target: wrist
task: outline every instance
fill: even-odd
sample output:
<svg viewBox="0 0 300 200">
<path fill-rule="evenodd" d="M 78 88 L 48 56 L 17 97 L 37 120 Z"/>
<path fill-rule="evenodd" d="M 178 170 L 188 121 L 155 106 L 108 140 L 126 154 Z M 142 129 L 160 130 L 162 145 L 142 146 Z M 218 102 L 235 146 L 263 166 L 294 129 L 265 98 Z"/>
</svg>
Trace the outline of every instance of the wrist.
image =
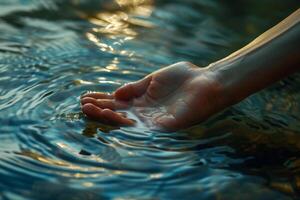
<svg viewBox="0 0 300 200">
<path fill-rule="evenodd" d="M 213 113 L 218 112 L 229 106 L 233 104 L 233 100 L 230 98 L 233 96 L 229 95 L 228 96 L 227 85 L 224 81 L 225 81 L 224 77 L 220 74 L 219 70 L 213 69 L 209 66 L 210 67 L 199 68 L 195 68 L 193 82 L 196 83 L 198 89 L 200 94 L 204 93 L 207 100 L 211 106 L 213 111 L 211 112 Z"/>
<path fill-rule="evenodd" d="M 220 104 L 225 107 L 230 106 L 239 102 L 249 95 L 243 93 L 247 91 L 240 90 L 241 84 L 239 80 L 241 76 L 238 69 L 240 64 L 240 61 L 225 62 L 221 61 L 221 62 L 212 63 L 207 67 L 206 68 L 208 72 L 214 81 L 215 85 L 217 85 L 220 100 Z"/>
</svg>

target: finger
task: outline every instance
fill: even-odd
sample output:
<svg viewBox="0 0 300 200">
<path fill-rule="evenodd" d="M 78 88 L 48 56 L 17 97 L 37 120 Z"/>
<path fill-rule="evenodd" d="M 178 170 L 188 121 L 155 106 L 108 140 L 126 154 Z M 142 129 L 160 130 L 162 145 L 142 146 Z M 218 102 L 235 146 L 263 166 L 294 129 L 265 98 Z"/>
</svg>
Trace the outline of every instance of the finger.
<svg viewBox="0 0 300 200">
<path fill-rule="evenodd" d="M 125 112 L 117 112 L 119 115 L 126 118 L 127 117 L 127 113 Z"/>
<path fill-rule="evenodd" d="M 93 104 L 89 103 L 88 103 L 82 106 L 82 108 L 83 113 L 84 113 L 90 118 L 101 121 L 106 123 L 124 125 L 134 125 L 134 121 L 121 116 L 121 114 L 108 109 L 102 109 L 98 107 Z"/>
<path fill-rule="evenodd" d="M 113 99 L 95 99 L 90 97 L 86 97 L 81 100 L 81 104 L 84 105 L 88 103 L 94 104 L 94 105 L 99 107 L 103 109 L 107 108 L 113 110 L 120 109 L 124 109 L 129 107 L 129 102 L 116 101 Z"/>
<path fill-rule="evenodd" d="M 152 77 L 153 76 L 148 76 L 136 82 L 129 83 L 119 88 L 115 91 L 114 96 L 117 98 L 115 99 L 125 100 L 127 101 L 140 96 L 145 93 L 151 81 Z"/>
<path fill-rule="evenodd" d="M 96 99 L 113 99 L 113 95 L 107 93 L 97 92 L 89 92 L 91 93 L 87 93 L 81 96 L 81 99 L 86 97 L 90 97 Z"/>
<path fill-rule="evenodd" d="M 103 120 L 103 115 L 101 113 L 103 109 L 102 109 L 98 107 L 93 104 L 89 103 L 86 103 L 86 104 L 82 106 L 82 110 L 84 114 L 85 114 L 89 117 L 93 119 L 102 120 Z"/>
<path fill-rule="evenodd" d="M 103 109 L 107 108 L 113 110 L 117 109 L 116 108 L 115 104 L 113 100 L 105 99 L 96 99 L 89 97 L 83 97 L 85 98 L 81 99 L 81 104 L 84 105 L 88 103 L 90 103 L 98 107 Z"/>
<path fill-rule="evenodd" d="M 131 126 L 134 125 L 134 121 L 129 119 L 122 116 L 118 113 L 108 109 L 103 109 L 102 112 L 101 112 L 106 121 L 115 123 L 123 125 L 127 125 Z"/>
</svg>

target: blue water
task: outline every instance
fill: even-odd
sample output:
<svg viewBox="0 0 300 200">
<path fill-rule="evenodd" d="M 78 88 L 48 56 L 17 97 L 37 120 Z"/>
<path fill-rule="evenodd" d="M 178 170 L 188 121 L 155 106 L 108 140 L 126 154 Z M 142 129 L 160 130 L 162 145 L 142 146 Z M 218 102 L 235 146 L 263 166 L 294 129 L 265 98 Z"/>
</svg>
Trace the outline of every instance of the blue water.
<svg viewBox="0 0 300 200">
<path fill-rule="evenodd" d="M 300 6 L 298 0 L 274 1 L 247 1 L 227 0 L 222 2 L 205 0 L 158 0 L 104 0 L 0 0 L 0 191 L 0 200 L 87 199 L 112 199 L 116 200 L 139 199 L 226 199 L 300 199 L 300 74 L 295 74 L 252 96 L 201 124 L 188 130 L 172 133 L 149 131 L 142 123 L 135 127 L 112 127 L 86 119 L 80 110 L 79 96 L 86 91 L 111 92 L 124 83 L 137 80 L 154 71 L 170 64 L 184 60 L 190 61 L 200 66 L 204 66 L 238 49 L 275 24 Z"/>
</svg>

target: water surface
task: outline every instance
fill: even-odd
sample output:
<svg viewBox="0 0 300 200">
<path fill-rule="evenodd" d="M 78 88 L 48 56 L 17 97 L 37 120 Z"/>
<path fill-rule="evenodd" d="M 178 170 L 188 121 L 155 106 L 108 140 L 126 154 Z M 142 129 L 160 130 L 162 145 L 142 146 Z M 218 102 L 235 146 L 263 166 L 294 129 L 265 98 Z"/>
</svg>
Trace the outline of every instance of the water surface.
<svg viewBox="0 0 300 200">
<path fill-rule="evenodd" d="M 86 119 L 80 111 L 79 96 L 86 91 L 111 92 L 124 83 L 137 80 L 150 73 L 167 65 L 184 60 L 190 61 L 200 66 L 204 66 L 238 49 L 275 24 L 300 6 L 298 0 L 278 1 L 265 0 L 257 2 L 228 0 L 223 2 L 204 0 L 171 1 L 165 0 L 118 0 L 114 1 L 80 0 L 1 0 L 0 5 L 0 193 L 0 199 L 40 199 L 204 199 L 300 199 L 300 76 L 295 74 L 252 96 L 192 129 L 174 133 L 152 132 L 142 125 L 135 127 L 112 127 Z"/>
</svg>

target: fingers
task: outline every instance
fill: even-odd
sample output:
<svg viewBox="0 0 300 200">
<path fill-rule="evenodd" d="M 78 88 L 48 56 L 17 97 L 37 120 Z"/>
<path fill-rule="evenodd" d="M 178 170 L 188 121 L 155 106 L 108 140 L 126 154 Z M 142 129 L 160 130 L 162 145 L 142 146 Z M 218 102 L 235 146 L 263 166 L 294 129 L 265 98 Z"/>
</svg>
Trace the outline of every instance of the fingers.
<svg viewBox="0 0 300 200">
<path fill-rule="evenodd" d="M 127 101 L 140 96 L 145 93 L 150 83 L 152 78 L 151 76 L 148 76 L 136 82 L 129 83 L 117 89 L 114 94 L 115 98 L 118 99 L 122 100 Z"/>
<path fill-rule="evenodd" d="M 88 117 L 105 123 L 121 125 L 133 125 L 134 121 L 129 119 L 122 113 L 116 112 L 112 110 L 120 109 L 124 109 L 130 106 L 128 102 L 116 101 L 112 95 L 104 93 L 96 92 L 98 93 L 90 93 L 86 94 L 81 97 L 81 101 L 82 109 L 83 113 L 87 115 Z"/>
<path fill-rule="evenodd" d="M 129 126 L 134 124 L 134 121 L 126 118 L 123 115 L 113 111 L 109 109 L 103 109 L 98 107 L 91 103 L 87 103 L 82 106 L 82 111 L 90 118 L 101 121 L 106 123 L 122 125 L 129 125 Z"/>
<path fill-rule="evenodd" d="M 102 100 L 92 98 L 90 97 L 85 97 L 81 100 L 81 104 L 84 105 L 88 103 L 90 103 L 98 107 L 103 109 L 107 108 L 113 110 L 117 109 L 116 108 L 116 107 L 113 101 L 108 99 L 100 99 Z"/>
<path fill-rule="evenodd" d="M 81 104 L 84 105 L 88 103 L 94 104 L 96 106 L 103 109 L 107 108 L 113 110 L 120 109 L 124 109 L 129 107 L 129 103 L 127 102 L 117 101 L 113 99 L 95 99 L 91 97 L 85 97 L 81 99 Z"/>
<path fill-rule="evenodd" d="M 120 114 L 108 109 L 103 109 L 102 112 L 103 115 L 106 120 L 110 122 L 115 122 L 119 124 L 126 125 L 130 125 L 128 126 L 134 125 L 134 121 L 127 118 L 126 118 Z"/>
<path fill-rule="evenodd" d="M 113 95 L 105 93 L 97 92 L 88 93 L 81 96 L 81 99 L 88 97 L 96 99 L 112 99 L 117 98 L 115 99 L 127 101 L 140 96 L 145 93 L 151 81 L 152 77 L 153 76 L 148 76 L 136 82 L 129 83 L 119 88 L 115 91 Z"/>
<path fill-rule="evenodd" d="M 91 93 L 87 93 L 81 96 L 81 100 L 82 99 L 86 97 L 94 98 L 95 99 L 113 99 L 113 95 L 107 93 L 97 92 L 93 92 Z"/>
</svg>

